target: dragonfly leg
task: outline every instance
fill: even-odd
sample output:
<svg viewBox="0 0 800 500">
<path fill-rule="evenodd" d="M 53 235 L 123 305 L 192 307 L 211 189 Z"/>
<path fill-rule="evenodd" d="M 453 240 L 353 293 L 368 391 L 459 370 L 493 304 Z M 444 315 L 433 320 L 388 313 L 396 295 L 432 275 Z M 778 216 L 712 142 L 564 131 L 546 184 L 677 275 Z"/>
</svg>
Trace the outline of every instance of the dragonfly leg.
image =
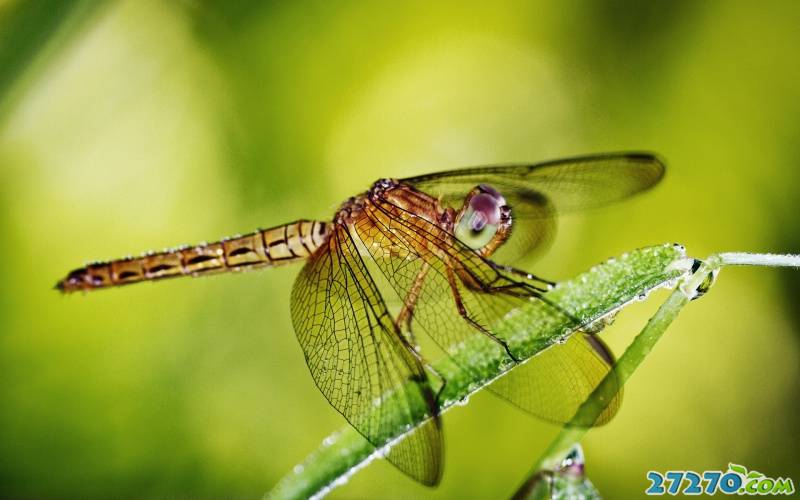
<svg viewBox="0 0 800 500">
<path fill-rule="evenodd" d="M 438 406 L 441 403 L 440 398 L 445 388 L 447 383 L 447 379 L 431 365 L 427 365 L 430 371 L 441 381 L 441 385 L 437 391 L 435 397 Z"/>
<path fill-rule="evenodd" d="M 515 268 L 511 266 L 498 264 L 492 261 L 488 261 L 495 270 L 503 271 L 512 274 L 517 275 L 532 281 L 536 281 L 542 283 L 548 287 L 554 287 L 556 283 L 539 277 L 531 273 Z M 548 291 L 545 289 L 539 289 L 542 291 Z"/>
<path fill-rule="evenodd" d="M 519 298 L 528 298 L 533 297 L 541 301 L 568 318 L 573 325 L 580 325 L 581 321 L 558 304 L 551 301 L 543 295 L 543 291 L 536 287 L 527 283 L 519 282 L 511 282 L 510 284 L 497 286 L 489 286 L 484 290 L 490 292 L 501 292 Z M 516 290 L 524 290 L 524 292 L 516 292 Z"/>
<path fill-rule="evenodd" d="M 402 336 L 403 331 L 407 332 L 409 341 L 412 347 L 416 352 L 419 347 L 412 329 L 413 311 L 413 305 L 404 304 L 394 321 L 395 326 Z"/>
<path fill-rule="evenodd" d="M 415 336 L 412 327 L 412 323 L 415 307 L 419 298 L 425 278 L 430 268 L 426 262 L 423 267 L 416 277 L 400 311 L 394 321 L 399 332 L 404 324 L 409 337 L 408 342 L 411 352 L 423 366 L 438 379 L 440 380 L 441 384 L 435 395 L 435 400 L 438 404 L 442 393 L 447 383 L 446 378 L 432 365 L 426 361 L 419 351 Z"/>
<path fill-rule="evenodd" d="M 531 284 L 519 282 L 514 282 L 510 284 L 497 286 L 490 286 L 486 288 L 486 291 L 491 292 L 501 292 L 521 298 L 530 297 L 534 297 L 540 299 L 542 299 L 543 290 Z M 521 290 L 515 294 L 514 292 L 518 290 Z"/>
<path fill-rule="evenodd" d="M 446 385 L 447 381 L 445 377 L 432 365 L 426 361 L 426 360 L 419 351 L 414 339 L 415 339 L 412 331 L 411 330 L 411 322 L 413 314 L 413 308 L 412 306 L 406 316 L 406 319 L 402 319 L 399 314 L 395 322 L 399 333 L 399 325 L 405 320 L 410 339 L 407 339 L 400 334 L 404 344 L 406 345 L 412 354 L 422 365 L 426 369 L 441 381 L 441 385 L 436 392 L 434 399 L 438 408 L 440 401 L 440 397 Z"/>
<path fill-rule="evenodd" d="M 447 276 L 459 315 L 473 327 L 503 347 L 509 357 L 515 362 L 519 362 L 518 358 L 514 356 L 506 342 L 495 335 L 472 318 L 469 314 L 463 302 L 462 296 L 458 288 L 456 277 L 451 267 L 447 267 Z"/>
<path fill-rule="evenodd" d="M 417 275 L 406 297 L 402 308 L 395 319 L 395 326 L 401 331 L 401 326 L 405 325 L 405 328 L 408 333 L 412 345 L 416 350 L 418 347 L 412 328 L 412 323 L 414 311 L 422 289 L 425 278 L 430 268 L 426 262 L 420 271 Z"/>
<path fill-rule="evenodd" d="M 415 349 L 411 349 L 413 354 L 427 370 L 433 374 L 436 378 L 440 380 L 441 385 L 436 392 L 433 400 L 437 403 L 437 407 L 439 407 L 439 403 L 441 403 L 440 398 L 444 390 L 447 383 L 446 379 L 437 369 L 427 362 L 421 354 Z"/>
</svg>

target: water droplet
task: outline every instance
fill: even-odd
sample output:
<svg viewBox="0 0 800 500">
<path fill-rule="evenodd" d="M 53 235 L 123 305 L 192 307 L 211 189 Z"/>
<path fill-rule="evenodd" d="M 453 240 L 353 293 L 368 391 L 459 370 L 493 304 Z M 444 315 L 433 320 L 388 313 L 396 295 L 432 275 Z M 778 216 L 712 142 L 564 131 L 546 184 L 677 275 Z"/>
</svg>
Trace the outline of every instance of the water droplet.
<svg viewBox="0 0 800 500">
<path fill-rule="evenodd" d="M 469 396 L 464 396 L 463 398 L 456 400 L 455 400 L 453 404 L 457 406 L 465 406 L 468 404 L 469 400 Z"/>
<path fill-rule="evenodd" d="M 303 472 L 304 468 L 305 467 L 301 464 L 298 464 L 294 466 L 293 471 L 294 474 L 300 474 Z"/>
<path fill-rule="evenodd" d="M 581 446 L 579 444 L 575 444 L 568 454 L 564 457 L 559 465 L 559 469 L 558 472 L 567 473 L 581 477 L 583 476 L 585 461 L 585 456 Z"/>
<path fill-rule="evenodd" d="M 689 299 L 695 300 L 701 297 L 707 293 L 713 285 L 715 283 L 719 270 L 715 269 L 707 275 L 704 281 L 698 286 L 695 294 Z"/>
</svg>

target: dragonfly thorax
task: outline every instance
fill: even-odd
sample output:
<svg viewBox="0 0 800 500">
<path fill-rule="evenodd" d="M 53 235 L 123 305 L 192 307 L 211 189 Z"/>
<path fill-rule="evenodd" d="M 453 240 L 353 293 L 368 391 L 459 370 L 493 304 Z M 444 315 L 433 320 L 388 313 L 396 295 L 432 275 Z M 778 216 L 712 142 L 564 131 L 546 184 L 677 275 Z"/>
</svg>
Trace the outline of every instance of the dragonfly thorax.
<svg viewBox="0 0 800 500">
<path fill-rule="evenodd" d="M 393 179 L 382 179 L 375 182 L 369 191 L 367 197 L 370 202 L 378 205 L 387 202 L 400 209 L 449 230 L 451 228 L 443 227 L 444 220 L 443 215 L 445 211 L 436 198 L 400 181 Z"/>
</svg>

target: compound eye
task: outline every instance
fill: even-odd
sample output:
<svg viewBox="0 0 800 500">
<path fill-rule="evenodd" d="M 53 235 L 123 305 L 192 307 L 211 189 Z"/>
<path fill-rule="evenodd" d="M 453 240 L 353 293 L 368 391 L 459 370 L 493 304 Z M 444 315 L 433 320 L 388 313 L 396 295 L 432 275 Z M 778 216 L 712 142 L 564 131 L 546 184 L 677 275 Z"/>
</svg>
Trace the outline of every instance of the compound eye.
<svg viewBox="0 0 800 500">
<path fill-rule="evenodd" d="M 471 197 L 469 202 L 455 229 L 455 236 L 472 249 L 479 249 L 485 246 L 491 241 L 498 229 L 501 221 L 503 198 L 493 193 L 481 192 Z"/>
</svg>

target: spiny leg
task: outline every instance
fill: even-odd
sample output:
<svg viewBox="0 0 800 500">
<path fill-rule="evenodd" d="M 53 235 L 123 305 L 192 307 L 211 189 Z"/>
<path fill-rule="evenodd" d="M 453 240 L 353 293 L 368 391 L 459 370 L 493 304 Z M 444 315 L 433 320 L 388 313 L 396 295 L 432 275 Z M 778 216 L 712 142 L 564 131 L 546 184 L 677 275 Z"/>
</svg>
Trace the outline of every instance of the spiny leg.
<svg viewBox="0 0 800 500">
<path fill-rule="evenodd" d="M 514 356 L 506 342 L 495 335 L 470 317 L 462 298 L 461 293 L 458 289 L 457 279 L 452 268 L 447 265 L 446 269 L 448 281 L 460 316 L 472 326 L 492 340 L 502 346 L 510 358 L 515 362 L 519 362 L 518 358 Z"/>
<path fill-rule="evenodd" d="M 491 293 L 496 292 L 504 293 L 519 298 L 535 298 L 543 302 L 552 308 L 565 316 L 575 325 L 580 325 L 581 321 L 562 307 L 556 303 L 551 301 L 542 294 L 542 290 L 534 286 L 527 283 L 517 282 L 513 282 L 509 284 L 497 286 L 488 286 L 485 290 Z M 514 292 L 517 290 L 524 290 L 524 292 Z"/>
<path fill-rule="evenodd" d="M 395 326 L 400 333 L 402 324 L 404 325 L 409 337 L 408 342 L 413 355 L 419 360 L 421 364 L 437 378 L 441 381 L 441 385 L 437 391 L 435 396 L 435 400 L 438 404 L 441 395 L 446 385 L 447 381 L 441 373 L 429 363 L 424 358 L 418 350 L 418 346 L 416 340 L 412 327 L 413 317 L 416 305 L 419 299 L 424 282 L 430 267 L 427 263 L 424 263 L 422 268 L 416 277 L 404 301 L 403 307 L 395 319 Z"/>
<path fill-rule="evenodd" d="M 418 346 L 412 330 L 412 323 L 414 311 L 420 295 L 425 278 L 430 268 L 428 264 L 424 263 L 422 268 L 416 277 L 404 300 L 403 306 L 395 319 L 395 325 L 399 331 L 404 323 L 412 345 L 416 350 Z"/>
<path fill-rule="evenodd" d="M 500 292 L 517 297 L 523 298 L 528 297 L 534 297 L 541 300 L 543 297 L 544 290 L 528 283 L 517 282 L 513 282 L 505 285 L 493 286 L 490 285 L 481 289 L 489 293 Z M 520 291 L 517 293 L 513 293 L 518 290 Z"/>
<path fill-rule="evenodd" d="M 537 281 L 544 284 L 548 287 L 554 287 L 556 283 L 539 277 L 531 273 L 515 268 L 511 266 L 498 264 L 491 261 L 488 261 L 495 270 L 503 271 L 512 274 L 519 276 L 532 281 Z"/>
<path fill-rule="evenodd" d="M 458 275 L 466 287 L 476 292 L 489 293 L 501 293 L 518 298 L 534 298 L 539 300 L 568 317 L 572 321 L 577 324 L 580 321 L 557 304 L 551 301 L 543 294 L 548 291 L 530 283 L 519 281 L 515 281 L 499 273 L 489 282 L 482 282 L 478 280 L 472 275 L 459 273 Z M 498 269 L 494 266 L 502 267 L 494 263 L 491 263 L 494 269 Z M 499 281 L 506 284 L 494 285 Z"/>
<path fill-rule="evenodd" d="M 441 381 L 441 385 L 436 392 L 434 399 L 438 407 L 441 402 L 440 397 L 447 383 L 446 378 L 432 365 L 425 360 L 421 353 L 411 346 L 409 345 L 410 349 L 412 353 L 422 365 L 425 368 Z"/>
</svg>

